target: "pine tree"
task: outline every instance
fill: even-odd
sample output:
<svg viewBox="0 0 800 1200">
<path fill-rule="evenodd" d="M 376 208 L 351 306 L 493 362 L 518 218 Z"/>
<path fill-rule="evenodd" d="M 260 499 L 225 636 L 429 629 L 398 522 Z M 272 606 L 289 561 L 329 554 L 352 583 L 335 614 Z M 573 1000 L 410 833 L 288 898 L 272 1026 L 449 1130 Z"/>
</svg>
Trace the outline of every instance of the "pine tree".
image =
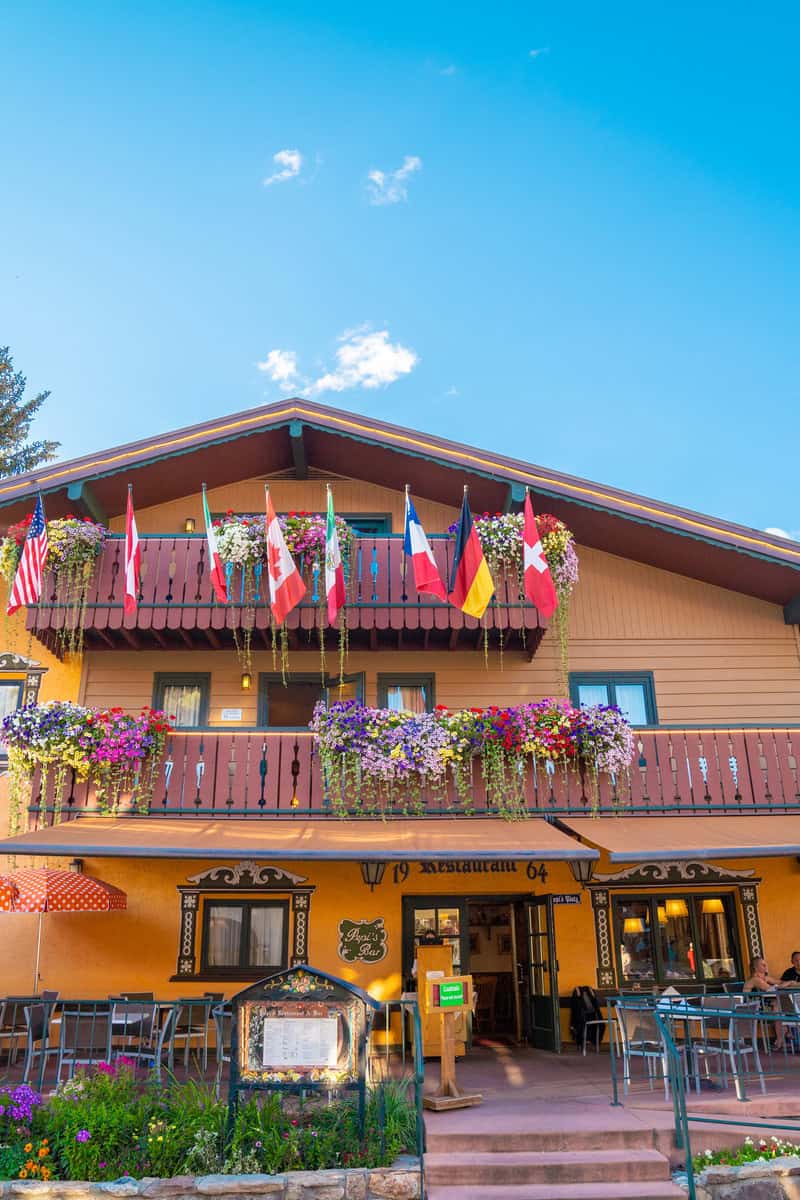
<svg viewBox="0 0 800 1200">
<path fill-rule="evenodd" d="M 50 393 L 46 391 L 27 399 L 23 399 L 27 381 L 25 376 L 20 372 L 15 373 L 9 347 L 0 347 L 0 477 L 6 477 L 30 471 L 40 464 L 53 459 L 60 443 L 47 440 L 27 441 L 32 421 Z"/>
</svg>

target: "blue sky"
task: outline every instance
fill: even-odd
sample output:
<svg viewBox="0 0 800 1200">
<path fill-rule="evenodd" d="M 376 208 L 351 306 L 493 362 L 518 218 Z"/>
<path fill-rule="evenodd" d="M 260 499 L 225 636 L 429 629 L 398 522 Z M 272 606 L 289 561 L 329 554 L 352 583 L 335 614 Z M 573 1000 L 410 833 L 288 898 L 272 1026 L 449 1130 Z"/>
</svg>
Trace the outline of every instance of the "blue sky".
<svg viewBox="0 0 800 1200">
<path fill-rule="evenodd" d="M 4 112 L 4 182 L 0 192 L 0 334 L 33 387 L 53 391 L 38 431 L 60 439 L 65 457 L 300 393 L 746 523 L 800 533 L 798 474 L 800 235 L 796 51 L 800 22 L 793 4 L 460 4 L 157 3 L 13 2 L 4 9 L 0 111 Z"/>
</svg>

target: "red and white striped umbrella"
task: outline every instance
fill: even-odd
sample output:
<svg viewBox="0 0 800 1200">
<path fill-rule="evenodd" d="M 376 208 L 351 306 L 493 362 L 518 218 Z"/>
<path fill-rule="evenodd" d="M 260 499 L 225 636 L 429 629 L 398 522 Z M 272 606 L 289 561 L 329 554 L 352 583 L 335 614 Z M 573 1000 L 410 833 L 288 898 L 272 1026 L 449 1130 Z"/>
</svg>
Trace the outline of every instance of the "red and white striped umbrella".
<svg viewBox="0 0 800 1200">
<path fill-rule="evenodd" d="M 43 912 L 104 912 L 127 909 L 127 897 L 125 892 L 103 881 L 76 871 L 53 868 L 21 868 L 6 874 L 0 874 L 0 913 L 39 913 L 34 980 L 34 992 L 38 991 L 40 953 L 41 949 L 42 919 Z"/>
</svg>

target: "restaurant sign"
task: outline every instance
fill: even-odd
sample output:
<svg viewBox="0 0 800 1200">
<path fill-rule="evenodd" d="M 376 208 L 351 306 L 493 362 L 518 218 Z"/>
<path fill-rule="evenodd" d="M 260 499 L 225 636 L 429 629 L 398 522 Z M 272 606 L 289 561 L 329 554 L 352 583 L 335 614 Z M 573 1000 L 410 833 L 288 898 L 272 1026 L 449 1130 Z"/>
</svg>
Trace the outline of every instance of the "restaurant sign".
<svg viewBox="0 0 800 1200">
<path fill-rule="evenodd" d="M 378 963 L 386 957 L 388 951 L 386 930 L 383 916 L 370 921 L 342 919 L 338 927 L 338 955 L 344 961 L 349 963 L 360 962 L 368 964 Z"/>
<path fill-rule="evenodd" d="M 533 861 L 521 862 L 510 860 L 469 860 L 447 859 L 448 860 L 427 861 L 414 864 L 419 875 L 429 876 L 434 875 L 440 876 L 465 875 L 473 876 L 488 875 L 523 875 L 530 880 L 538 880 L 543 883 L 547 881 L 548 871 L 546 863 Z M 411 864 L 407 862 L 396 863 L 393 869 L 393 884 L 400 884 L 407 881 L 411 872 Z"/>
</svg>

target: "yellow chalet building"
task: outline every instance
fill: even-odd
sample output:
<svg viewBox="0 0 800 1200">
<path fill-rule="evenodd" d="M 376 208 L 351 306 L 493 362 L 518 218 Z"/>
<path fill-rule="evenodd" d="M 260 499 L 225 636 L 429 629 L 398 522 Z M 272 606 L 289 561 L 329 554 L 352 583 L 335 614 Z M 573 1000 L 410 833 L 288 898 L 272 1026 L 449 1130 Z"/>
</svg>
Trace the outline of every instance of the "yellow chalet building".
<svg viewBox="0 0 800 1200">
<path fill-rule="evenodd" d="M 301 400 L 291 399 L 0 481 L 0 524 L 19 522 L 41 491 L 48 519 L 84 513 L 110 528 L 86 598 L 82 657 L 62 654 L 65 608 L 46 585 L 41 602 L 10 623 L 0 674 L 3 710 L 55 698 L 98 707 L 162 707 L 176 717 L 146 803 L 129 791 L 110 812 L 89 783 L 38 772 L 29 780 L 20 827 L 0 847 L 17 865 L 70 864 L 125 890 L 126 911 L 45 916 L 39 987 L 82 999 L 145 989 L 165 998 L 235 991 L 277 969 L 304 962 L 361 985 L 382 1001 L 414 989 L 415 946 L 429 930 L 451 947 L 455 970 L 472 973 L 479 990 L 479 1028 L 557 1050 L 569 1037 L 569 993 L 581 984 L 607 993 L 667 986 L 713 989 L 744 978 L 750 956 L 764 953 L 777 973 L 800 944 L 800 546 L 770 535 L 482 450 Z M 634 728 L 634 752 L 627 770 L 589 780 L 575 769 L 527 762 L 515 783 L 525 815 L 511 820 L 498 811 L 476 758 L 467 788 L 425 789 L 376 809 L 361 798 L 352 772 L 336 804 L 309 725 L 315 703 L 343 698 L 414 713 L 515 705 L 567 692 L 573 704 L 619 704 Z M 401 551 L 406 483 L 444 576 L 454 549 L 446 530 L 457 519 L 465 484 L 474 514 L 519 512 L 529 487 L 536 513 L 552 513 L 574 533 L 581 575 L 569 602 L 566 657 L 558 635 L 504 575 L 482 623 L 416 590 Z M 213 601 L 200 490 L 205 481 L 211 513 L 263 514 L 265 480 L 278 513 L 325 512 L 327 483 L 352 535 L 348 556 L 347 646 L 327 626 L 318 574 L 278 640 L 278 658 L 289 656 L 285 682 L 275 657 L 263 577 L 253 593 L 234 586 L 227 606 Z M 30 990 L 36 917 L 0 914 L 1 994 Z M 123 612 L 125 503 L 132 484 L 144 563 L 137 614 Z"/>
</svg>

